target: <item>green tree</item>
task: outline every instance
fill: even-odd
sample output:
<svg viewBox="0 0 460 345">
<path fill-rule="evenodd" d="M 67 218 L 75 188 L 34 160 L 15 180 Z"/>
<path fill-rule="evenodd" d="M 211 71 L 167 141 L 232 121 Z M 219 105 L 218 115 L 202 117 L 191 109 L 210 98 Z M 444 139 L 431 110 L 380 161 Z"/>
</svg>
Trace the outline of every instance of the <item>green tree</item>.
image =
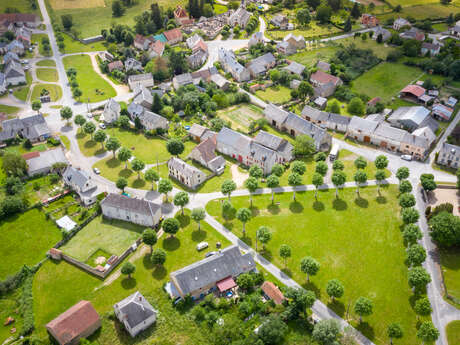
<svg viewBox="0 0 460 345">
<path fill-rule="evenodd" d="M 317 9 L 316 15 L 316 19 L 322 24 L 328 23 L 330 20 L 332 13 L 332 8 L 325 4 L 321 4 Z"/>
<path fill-rule="evenodd" d="M 191 213 L 191 217 L 198 225 L 198 231 L 202 230 L 201 229 L 201 221 L 204 220 L 206 215 L 205 210 L 204 208 L 194 208 Z"/>
<path fill-rule="evenodd" d="M 327 159 L 327 154 L 324 152 L 317 152 L 319 153 L 315 154 L 314 158 L 315 162 L 323 161 L 324 163 Z"/>
<path fill-rule="evenodd" d="M 398 323 L 392 323 L 388 326 L 387 330 L 387 334 L 390 339 L 390 344 L 393 344 L 393 339 L 399 339 L 403 337 L 403 331 L 401 325 Z"/>
<path fill-rule="evenodd" d="M 362 100 L 358 97 L 353 97 L 347 107 L 348 112 L 354 115 L 360 116 L 364 114 L 365 112 L 365 106 Z"/>
<path fill-rule="evenodd" d="M 69 125 L 69 120 L 72 118 L 73 114 L 72 109 L 70 107 L 66 106 L 62 108 L 61 107 L 60 114 L 62 119 L 65 120 L 66 120 L 67 125 Z"/>
<path fill-rule="evenodd" d="M 271 173 L 276 176 L 279 177 L 281 177 L 283 174 L 285 170 L 283 165 L 279 164 L 274 164 L 276 165 L 273 165 Z M 460 172 L 460 169 L 459 170 Z"/>
<path fill-rule="evenodd" d="M 122 1 L 116 0 L 112 2 L 112 16 L 115 17 L 121 17 L 124 13 L 125 10 L 121 2 Z"/>
<path fill-rule="evenodd" d="M 300 268 L 303 273 L 307 275 L 307 282 L 310 282 L 310 276 L 313 276 L 317 274 L 320 268 L 320 265 L 318 261 L 311 257 L 305 257 L 301 260 L 300 267 Z"/>
<path fill-rule="evenodd" d="M 408 180 L 404 180 L 400 182 L 399 187 L 399 191 L 401 194 L 405 193 L 409 193 L 413 190 L 412 185 Z"/>
<path fill-rule="evenodd" d="M 189 202 L 189 197 L 188 193 L 184 191 L 179 191 L 174 197 L 173 202 L 175 206 L 179 206 L 181 209 L 181 214 L 184 215 L 184 206 L 188 204 Z"/>
<path fill-rule="evenodd" d="M 386 178 L 386 174 L 384 170 L 377 170 L 375 176 L 376 182 L 377 180 L 378 193 L 380 196 L 380 186 L 383 180 L 384 181 Z"/>
<path fill-rule="evenodd" d="M 312 96 L 314 94 L 314 90 L 311 84 L 306 81 L 302 81 L 299 85 L 297 90 L 300 98 L 304 98 L 308 96 Z"/>
<path fill-rule="evenodd" d="M 306 170 L 306 164 L 302 161 L 294 161 L 292 164 L 292 170 L 293 172 L 298 174 L 302 176 L 303 175 L 305 174 Z"/>
<path fill-rule="evenodd" d="M 374 162 L 375 166 L 378 170 L 382 170 L 387 168 L 389 162 L 387 157 L 383 155 L 378 155 L 380 156 L 377 156 Z"/>
<path fill-rule="evenodd" d="M 151 182 L 151 190 L 155 189 L 154 188 L 154 182 L 156 182 L 159 180 L 159 176 L 157 172 L 154 168 L 151 168 L 147 170 L 144 175 L 144 179 L 149 182 Z"/>
<path fill-rule="evenodd" d="M 271 315 L 266 321 L 264 321 L 261 325 L 257 333 L 258 337 L 262 340 L 263 344 L 282 344 L 288 329 L 287 325 L 281 320 L 279 316 L 275 316 Z"/>
<path fill-rule="evenodd" d="M 352 29 L 352 22 L 350 16 L 349 16 L 345 22 L 344 27 L 344 31 L 346 32 L 350 32 Z"/>
<path fill-rule="evenodd" d="M 357 188 L 356 193 L 357 191 L 358 196 L 360 196 L 360 191 L 359 193 L 360 188 L 360 185 L 366 183 L 367 179 L 367 175 L 364 171 L 360 170 L 359 170 L 355 173 L 354 178 Z"/>
<path fill-rule="evenodd" d="M 166 259 L 166 252 L 160 248 L 156 248 L 151 254 L 151 262 L 156 266 L 161 266 L 165 263 Z"/>
<path fill-rule="evenodd" d="M 418 211 L 416 209 L 412 208 L 403 208 L 401 211 L 401 216 L 404 223 L 407 224 L 415 223 L 418 221 L 419 217 L 420 216 Z"/>
<path fill-rule="evenodd" d="M 431 282 L 431 278 L 429 274 L 423 267 L 419 266 L 417 266 L 409 270 L 408 281 L 410 287 L 416 292 L 421 292 L 424 288 L 425 290 L 426 285 Z"/>
<path fill-rule="evenodd" d="M 397 169 L 396 176 L 399 181 L 400 184 L 402 182 L 400 181 L 407 179 L 409 176 L 409 169 L 406 167 L 401 167 Z"/>
<path fill-rule="evenodd" d="M 103 150 L 104 148 L 104 143 L 107 137 L 106 133 L 102 130 L 99 130 L 94 133 L 94 140 L 97 142 L 101 143 L 101 146 Z"/>
<path fill-rule="evenodd" d="M 359 297 L 355 303 L 354 308 L 355 313 L 359 315 L 360 317 L 360 324 L 362 321 L 362 317 L 371 315 L 373 312 L 373 304 L 371 300 L 367 298 L 363 297 Z"/>
<path fill-rule="evenodd" d="M 343 171 L 344 169 L 344 164 L 343 162 L 339 160 L 335 160 L 333 163 L 333 167 L 331 168 L 335 171 L 339 171 L 337 170 Z"/>
<path fill-rule="evenodd" d="M 260 167 L 256 165 L 252 165 L 249 170 L 249 176 L 257 179 L 261 178 L 263 175 L 263 171 Z"/>
<path fill-rule="evenodd" d="M 125 169 L 127 169 L 127 165 L 129 160 L 132 156 L 132 155 L 131 151 L 127 148 L 123 147 L 121 147 L 118 152 L 118 160 L 122 161 L 120 162 L 125 162 Z"/>
<path fill-rule="evenodd" d="M 318 322 L 314 327 L 312 334 L 313 339 L 321 345 L 337 345 L 337 339 L 339 335 L 340 331 L 340 326 L 337 320 L 333 319 L 326 319 Z"/>
<path fill-rule="evenodd" d="M 298 173 L 292 172 L 288 177 L 288 184 L 293 187 L 293 200 L 296 201 L 296 186 L 298 186 L 302 184 L 302 177 Z"/>
<path fill-rule="evenodd" d="M 412 194 L 408 193 L 404 193 L 399 196 L 399 204 L 402 208 L 406 208 L 415 206 L 416 202 L 415 198 Z"/>
<path fill-rule="evenodd" d="M 438 330 L 436 328 L 431 321 L 424 321 L 420 326 L 417 333 L 417 337 L 423 341 L 424 342 L 434 342 L 438 339 L 440 334 Z"/>
<path fill-rule="evenodd" d="M 265 250 L 265 245 L 270 241 L 272 237 L 272 233 L 268 227 L 264 226 L 261 226 L 257 229 L 256 234 L 256 251 L 258 251 L 257 245 L 259 240 L 261 242 L 263 246 L 263 250 Z"/>
<path fill-rule="evenodd" d="M 342 283 L 337 279 L 331 279 L 333 280 L 329 280 L 327 284 L 326 289 L 327 294 L 331 297 L 332 301 L 336 300 L 335 299 L 335 298 L 339 298 L 343 296 L 344 292 L 344 287 Z"/>
<path fill-rule="evenodd" d="M 236 214 L 236 218 L 242 223 L 243 237 L 247 236 L 246 235 L 245 230 L 245 226 L 247 222 L 251 219 L 252 215 L 251 211 L 247 208 L 240 208 L 237 212 Z"/>
<path fill-rule="evenodd" d="M 34 100 L 32 103 L 32 108 L 35 112 L 36 110 L 38 115 L 39 113 L 40 108 L 41 110 L 42 104 L 40 100 Z"/>
<path fill-rule="evenodd" d="M 162 228 L 165 233 L 169 234 L 170 237 L 174 237 L 174 235 L 179 231 L 180 225 L 180 221 L 175 218 L 168 218 L 164 220 L 162 224 Z"/>
<path fill-rule="evenodd" d="M 61 15 L 61 21 L 63 26 L 66 31 L 70 31 L 70 30 L 73 25 L 73 18 L 71 14 L 64 14 L 66 15 Z"/>
<path fill-rule="evenodd" d="M 316 150 L 315 144 L 313 140 L 310 136 L 306 135 L 298 135 L 295 139 L 294 144 L 294 148 L 293 152 L 295 156 L 304 157 L 308 157 L 313 155 Z"/>
<path fill-rule="evenodd" d="M 72 90 L 73 99 L 74 98 L 78 100 L 80 100 L 80 98 L 82 95 L 83 94 L 80 88 L 77 87 Z"/>
<path fill-rule="evenodd" d="M 344 172 L 340 170 L 337 171 L 335 171 L 332 175 L 332 182 L 334 185 L 336 189 L 336 198 L 338 198 L 338 188 L 346 183 L 346 176 Z"/>
<path fill-rule="evenodd" d="M 340 105 L 337 100 L 334 100 L 330 102 L 327 107 L 327 111 L 332 112 L 330 113 L 340 114 Z"/>
<path fill-rule="evenodd" d="M 155 245 L 156 244 L 158 239 L 155 230 L 151 229 L 145 229 L 142 235 L 142 239 L 145 244 L 150 246 L 150 253 L 152 253 L 153 249 L 153 245 Z"/>
<path fill-rule="evenodd" d="M 306 25 L 310 23 L 311 19 L 310 13 L 309 13 L 308 9 L 304 8 L 303 9 L 299 9 L 296 14 L 296 18 L 298 23 L 301 25 Z"/>
<path fill-rule="evenodd" d="M 267 187 L 271 189 L 271 199 L 272 205 L 274 202 L 274 189 L 278 187 L 279 187 L 279 177 L 273 174 L 267 178 Z"/>
<path fill-rule="evenodd" d="M 163 178 L 159 181 L 158 186 L 158 192 L 165 195 L 165 201 L 168 202 L 168 194 L 173 188 L 171 181 L 169 179 L 165 179 Z"/>
<path fill-rule="evenodd" d="M 222 183 L 221 188 L 221 193 L 228 196 L 228 200 L 231 201 L 231 193 L 236 190 L 236 185 L 234 181 L 230 180 L 226 180 Z"/>
<path fill-rule="evenodd" d="M 444 247 L 450 247 L 460 245 L 460 218 L 456 216 L 451 213 L 445 211 L 441 212 L 430 219 L 429 223 L 430 227 L 430 234 L 433 240 L 440 245 Z"/>
<path fill-rule="evenodd" d="M 105 144 L 106 149 L 110 151 L 112 151 L 114 159 L 116 157 L 115 152 L 116 154 L 116 150 L 118 150 L 121 146 L 121 144 L 119 140 L 115 137 L 109 137 Z"/>
<path fill-rule="evenodd" d="M 249 191 L 250 195 L 250 205 L 252 208 L 253 200 L 253 193 L 259 188 L 258 181 L 255 177 L 249 177 L 245 182 L 245 186 L 248 191 Z"/>
<path fill-rule="evenodd" d="M 420 181 L 423 189 L 427 192 L 435 190 L 437 187 L 436 183 L 434 180 L 434 175 L 432 174 L 422 174 L 420 177 Z"/>
<path fill-rule="evenodd" d="M 328 169 L 327 163 L 323 162 L 325 161 L 321 161 L 316 163 L 315 172 L 323 176 L 323 177 L 326 176 Z"/>
<path fill-rule="evenodd" d="M 175 155 L 178 156 L 184 152 L 185 147 L 182 141 L 178 139 L 174 138 L 167 140 L 166 148 L 171 155 Z"/>
<path fill-rule="evenodd" d="M 124 190 L 128 184 L 127 180 L 125 178 L 121 177 L 116 181 L 116 187 L 122 190 L 123 192 Z"/>
<path fill-rule="evenodd" d="M 415 312 L 420 316 L 427 316 L 431 314 L 432 310 L 432 308 L 429 299 L 426 297 L 422 297 L 417 300 L 414 307 Z"/>
<path fill-rule="evenodd" d="M 81 128 L 86 122 L 86 120 L 84 116 L 80 114 L 78 115 L 76 115 L 74 119 L 74 123 L 80 127 Z"/>
<path fill-rule="evenodd" d="M 90 122 L 86 122 L 83 126 L 83 130 L 85 134 L 90 134 L 92 140 L 93 138 L 93 134 L 96 130 L 96 126 L 93 122 L 89 121 Z"/>
<path fill-rule="evenodd" d="M 407 250 L 407 262 L 408 262 L 410 266 L 420 266 L 426 259 L 426 252 L 422 245 L 416 244 L 412 244 Z"/>
<path fill-rule="evenodd" d="M 25 160 L 21 155 L 14 153 L 10 152 L 6 152 L 3 156 L 2 168 L 8 176 L 12 176 L 23 177 L 27 170 L 27 164 Z"/>
<path fill-rule="evenodd" d="M 416 224 L 408 224 L 404 226 L 403 234 L 403 238 L 408 245 L 411 245 L 415 243 L 422 238 L 422 234 L 419 228 Z"/>
<path fill-rule="evenodd" d="M 320 174 L 315 172 L 312 178 L 312 183 L 315 187 L 315 200 L 317 200 L 318 189 L 322 184 L 323 186 L 324 181 L 323 179 L 323 175 Z"/>
<path fill-rule="evenodd" d="M 131 279 L 131 275 L 135 272 L 136 268 L 131 262 L 128 261 L 124 263 L 121 269 L 121 273 L 128 276 L 128 279 Z"/>
<path fill-rule="evenodd" d="M 362 169 L 362 170 L 366 168 L 367 166 L 367 162 L 365 158 L 361 156 L 354 161 L 355 168 L 356 167 L 358 169 Z"/>
<path fill-rule="evenodd" d="M 130 128 L 130 122 L 128 116 L 124 115 L 121 115 L 118 121 L 121 128 L 128 129 Z"/>
<path fill-rule="evenodd" d="M 138 173 L 138 179 L 141 179 L 140 173 L 145 167 L 145 163 L 141 160 L 137 158 L 134 158 L 132 162 L 132 169 Z"/>
<path fill-rule="evenodd" d="M 292 250 L 290 246 L 286 244 L 282 244 L 279 249 L 279 254 L 282 259 L 283 257 L 284 262 L 284 266 L 286 267 L 286 263 L 287 259 L 291 257 L 292 254 Z"/>
</svg>

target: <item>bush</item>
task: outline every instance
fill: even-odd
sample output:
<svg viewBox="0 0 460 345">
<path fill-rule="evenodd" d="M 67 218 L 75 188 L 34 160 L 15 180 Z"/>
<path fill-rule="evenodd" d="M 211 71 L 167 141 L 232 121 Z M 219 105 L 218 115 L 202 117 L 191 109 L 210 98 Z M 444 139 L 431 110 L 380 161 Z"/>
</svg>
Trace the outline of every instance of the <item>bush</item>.
<svg viewBox="0 0 460 345">
<path fill-rule="evenodd" d="M 60 140 L 53 137 L 51 137 L 47 139 L 47 143 L 53 146 L 58 146 L 62 143 L 61 142 Z"/>
</svg>

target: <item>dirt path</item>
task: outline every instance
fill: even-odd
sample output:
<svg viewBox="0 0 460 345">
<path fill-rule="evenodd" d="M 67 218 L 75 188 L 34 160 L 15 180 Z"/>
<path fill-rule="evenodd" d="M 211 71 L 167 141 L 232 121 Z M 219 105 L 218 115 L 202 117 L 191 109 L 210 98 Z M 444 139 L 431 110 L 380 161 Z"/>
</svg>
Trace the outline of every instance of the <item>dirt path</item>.
<svg viewBox="0 0 460 345">
<path fill-rule="evenodd" d="M 93 68 L 95 71 L 97 73 L 113 87 L 117 93 L 118 96 L 124 94 L 126 94 L 130 92 L 128 86 L 124 85 L 117 85 L 104 74 L 102 72 L 100 69 L 98 64 L 96 58 L 97 53 L 91 53 L 87 55 L 89 55 L 92 63 Z"/>
<path fill-rule="evenodd" d="M 248 177 L 250 175 L 240 172 L 237 165 L 236 164 L 232 164 L 231 169 L 232 176 L 232 180 L 236 183 L 238 189 L 239 188 L 243 186 L 245 181 Z"/>
</svg>

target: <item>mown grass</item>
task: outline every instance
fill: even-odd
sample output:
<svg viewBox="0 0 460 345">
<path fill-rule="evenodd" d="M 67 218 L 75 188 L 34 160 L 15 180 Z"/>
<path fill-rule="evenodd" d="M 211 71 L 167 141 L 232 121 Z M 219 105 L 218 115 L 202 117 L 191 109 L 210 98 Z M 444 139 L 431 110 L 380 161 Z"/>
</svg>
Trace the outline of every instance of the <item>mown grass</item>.
<svg viewBox="0 0 460 345">
<path fill-rule="evenodd" d="M 0 104 L 0 112 L 3 112 L 7 114 L 16 114 L 20 109 L 19 107 L 4 105 L 5 104 Z"/>
<path fill-rule="evenodd" d="M 58 80 L 58 74 L 56 69 L 48 68 L 38 68 L 36 71 L 38 79 L 45 82 L 57 82 Z"/>
<path fill-rule="evenodd" d="M 65 34 L 62 34 L 63 38 L 64 38 L 63 42 L 65 46 L 64 49 L 60 49 L 61 53 L 69 54 L 73 53 L 86 52 L 105 51 L 106 49 L 105 42 L 101 41 L 88 44 L 84 44 L 78 41 L 73 39 L 69 36 Z"/>
<path fill-rule="evenodd" d="M 30 87 L 32 83 L 32 77 L 29 71 L 26 71 L 26 85 L 19 86 L 15 88 L 14 87 L 13 95 L 20 100 L 25 101 L 27 100 L 28 92 L 29 94 Z"/>
<path fill-rule="evenodd" d="M 56 67 L 56 64 L 54 60 L 48 59 L 46 59 L 44 60 L 39 61 L 35 64 L 38 66 L 55 67 Z"/>
<path fill-rule="evenodd" d="M 267 102 L 273 102 L 277 104 L 282 104 L 288 102 L 291 98 L 291 89 L 288 88 L 284 86 L 274 86 L 264 90 L 260 90 L 256 91 L 256 96 Z"/>
<path fill-rule="evenodd" d="M 454 345 L 459 343 L 460 341 L 460 320 L 450 322 L 446 327 L 446 330 L 448 342 L 449 345 Z"/>
<path fill-rule="evenodd" d="M 405 331 L 405 337 L 397 343 L 411 345 L 417 343 L 415 335 L 417 321 L 413 308 L 414 298 L 407 282 L 407 268 L 405 264 L 405 253 L 400 227 L 397 185 L 393 185 L 383 189 L 379 197 L 375 187 L 361 188 L 361 197 L 357 197 L 354 188 L 340 190 L 340 198 L 336 199 L 334 190 L 320 192 L 316 202 L 313 192 L 296 193 L 297 201 L 292 201 L 292 193 L 279 194 L 275 196 L 275 205 L 271 204 L 270 195 L 255 196 L 252 209 L 253 217 L 246 225 L 246 236 L 242 236 L 242 224 L 231 214 L 223 218 L 220 200 L 211 201 L 207 206 L 207 211 L 231 231 L 251 246 L 255 246 L 254 236 L 256 229 L 262 225 L 270 227 L 273 235 L 263 255 L 290 276 L 306 288 L 313 290 L 322 301 L 326 303 L 342 317 L 347 317 L 348 304 L 353 304 L 359 296 L 369 297 L 374 303 L 374 313 L 358 325 L 358 317 L 351 308 L 348 315 L 354 325 L 376 344 L 388 344 L 386 332 L 388 324 L 399 321 Z M 318 274 L 307 284 L 306 277 L 300 270 L 300 260 L 306 256 L 312 256 L 320 262 L 321 268 Z M 345 295 L 332 304 L 325 291 L 326 281 L 337 278 L 345 285 Z M 287 267 L 279 256 L 279 248 L 281 244 L 288 244 L 292 249 L 292 257 L 287 260 Z M 234 208 L 249 207 L 249 197 L 232 197 L 231 201 Z"/>
<path fill-rule="evenodd" d="M 440 249 L 441 263 L 443 274 L 444 281 L 448 294 L 460 300 L 460 248 L 452 248 L 448 249 Z"/>
<path fill-rule="evenodd" d="M 31 101 L 35 100 L 40 98 L 41 93 L 44 88 L 48 91 L 52 102 L 58 101 L 62 96 L 62 90 L 59 84 L 43 84 L 39 83 L 41 84 L 35 84 L 31 95 Z"/>
</svg>

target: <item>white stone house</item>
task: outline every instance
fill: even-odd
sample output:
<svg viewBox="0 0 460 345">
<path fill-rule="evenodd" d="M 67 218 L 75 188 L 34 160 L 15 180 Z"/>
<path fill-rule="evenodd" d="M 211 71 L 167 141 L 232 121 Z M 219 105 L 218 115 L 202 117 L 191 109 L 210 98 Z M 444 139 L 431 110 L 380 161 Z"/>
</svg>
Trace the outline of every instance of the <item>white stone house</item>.
<svg viewBox="0 0 460 345">
<path fill-rule="evenodd" d="M 449 167 L 458 168 L 460 163 L 460 147 L 455 145 L 449 144 L 445 142 L 444 142 L 441 149 L 438 154 L 437 163 L 441 165 L 444 165 Z"/>
<path fill-rule="evenodd" d="M 172 157 L 168 162 L 169 175 L 178 181 L 191 189 L 195 189 L 202 183 L 206 180 L 206 174 L 200 170 L 178 158 Z"/>
<path fill-rule="evenodd" d="M 78 194 L 85 205 L 90 205 L 96 202 L 97 198 L 98 190 L 97 186 L 88 174 L 78 168 L 75 168 L 69 165 L 64 172 L 62 176 L 65 184 L 71 188 Z"/>
</svg>

